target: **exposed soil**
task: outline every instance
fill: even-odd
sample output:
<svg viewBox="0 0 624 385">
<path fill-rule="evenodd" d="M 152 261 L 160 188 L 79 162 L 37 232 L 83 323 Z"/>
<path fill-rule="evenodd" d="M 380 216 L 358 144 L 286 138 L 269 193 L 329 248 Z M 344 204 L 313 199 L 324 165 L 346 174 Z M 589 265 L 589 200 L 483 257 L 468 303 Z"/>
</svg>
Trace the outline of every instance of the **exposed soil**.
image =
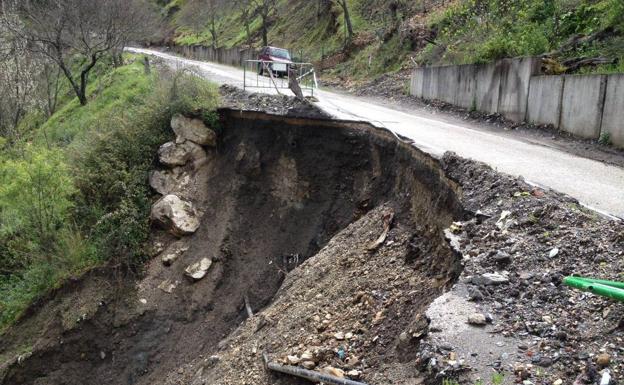
<svg viewBox="0 0 624 385">
<path fill-rule="evenodd" d="M 315 286 L 315 293 L 326 292 L 326 297 L 314 297 L 317 307 L 339 316 L 347 303 L 357 306 L 353 297 L 366 295 L 366 306 L 343 314 L 343 323 L 333 323 L 346 331 L 348 322 L 362 321 L 362 330 L 354 329 L 365 341 L 374 333 L 380 334 L 375 350 L 366 345 L 352 347 L 363 358 L 362 365 L 380 364 L 377 354 L 387 355 L 389 364 L 405 360 L 393 350 L 396 332 L 404 329 L 420 315 L 428 303 L 453 283 L 461 271 L 458 254 L 453 253 L 442 236 L 442 229 L 463 214 L 457 185 L 444 176 L 438 161 L 401 142 L 389 132 L 363 124 L 304 118 L 288 118 L 260 113 L 221 110 L 223 119 L 219 142 L 204 163 L 187 166 L 187 176 L 178 195 L 193 202 L 202 216 L 200 229 L 193 235 L 178 240 L 155 229 L 153 246 L 164 254 L 174 249 L 188 249 L 169 268 L 155 257 L 140 277 L 91 274 L 51 295 L 4 335 L 0 343 L 2 384 L 153 384 L 179 382 L 189 374 L 185 366 L 218 352 L 222 341 L 246 319 L 244 296 L 256 312 L 270 304 L 285 277 L 289 277 L 275 305 L 269 308 L 264 318 L 274 323 L 281 312 L 286 320 L 299 319 L 299 313 L 286 313 L 287 308 L 297 309 L 310 304 L 300 300 L 302 286 Z M 206 256 L 214 262 L 206 278 L 193 284 L 184 277 L 184 268 Z M 378 251 L 362 249 L 381 234 L 380 212 L 392 211 L 392 229 Z M 382 320 L 368 331 L 363 331 L 375 316 Z M 264 332 L 274 336 L 277 329 L 267 325 Z M 269 350 L 271 354 L 286 353 L 278 346 Z M 338 232 L 355 222 L 346 230 L 325 247 Z M 222 361 L 226 367 L 235 367 L 236 361 Z M 306 277 L 312 266 L 325 265 Z M 396 278 L 385 288 L 390 271 Z M 414 355 L 418 337 L 409 346 Z M 410 299 L 400 294 L 413 292 Z M 281 327 L 292 329 L 286 321 Z"/>
<path fill-rule="evenodd" d="M 572 274 L 619 280 L 624 266 L 624 224 L 581 208 L 576 201 L 559 193 L 533 188 L 520 179 L 500 174 L 486 165 L 448 154 L 438 161 L 396 138 L 392 133 L 363 123 L 330 121 L 321 117 L 304 102 L 289 101 L 276 115 L 243 111 L 270 108 L 281 98 L 241 95 L 237 90 L 221 89 L 229 109 L 221 111 L 222 121 L 218 144 L 206 161 L 188 166 L 176 193 L 196 205 L 203 219 L 196 234 L 179 239 L 154 230 L 154 258 L 139 277 L 108 270 L 95 271 L 64 286 L 32 307 L 26 316 L 0 338 L 0 384 L 76 385 L 81 384 L 305 384 L 301 380 L 265 371 L 261 355 L 274 362 L 330 370 L 370 384 L 438 384 L 447 377 L 472 385 L 479 377 L 489 384 L 493 372 L 505 373 L 504 384 L 599 384 L 605 366 L 611 371 L 611 385 L 621 382 L 624 365 L 624 310 L 619 303 L 564 287 L 562 277 Z M 184 277 L 184 268 L 206 256 L 214 262 L 206 277 L 194 284 Z M 173 250 L 187 250 L 169 267 L 159 258 Z M 488 324 L 476 327 L 466 321 L 477 312 Z M 254 316 L 249 318 L 244 305 L 246 296 Z M 496 274 L 500 282 L 494 284 L 483 274 Z"/>
<path fill-rule="evenodd" d="M 577 275 L 621 281 L 624 267 L 624 223 L 605 218 L 579 206 L 575 200 L 558 193 L 534 188 L 521 180 L 502 175 L 485 165 L 447 154 L 442 161 L 447 174 L 462 185 L 465 208 L 476 214 L 470 221 L 454 223 L 451 229 L 455 241 L 464 257 L 464 268 L 459 286 L 452 290 L 456 296 L 473 302 L 473 311 L 491 316 L 491 324 L 483 328 L 472 326 L 460 335 L 443 330 L 431 340 L 432 346 L 423 350 L 423 358 L 437 358 L 434 370 L 442 376 L 462 375 L 472 384 L 478 376 L 488 381 L 492 370 L 503 371 L 512 382 L 530 381 L 535 384 L 552 384 L 561 378 L 564 384 L 595 384 L 600 382 L 600 371 L 605 367 L 611 370 L 611 385 L 621 381 L 624 365 L 624 309 L 620 303 L 568 288 L 561 283 L 564 276 Z M 467 344 L 471 329 L 494 345 L 485 348 L 477 341 Z M 482 275 L 488 273 L 498 273 L 508 280 L 499 284 L 489 283 Z M 506 211 L 510 215 L 505 219 L 500 219 Z M 466 321 L 469 314 L 462 317 Z"/>
</svg>

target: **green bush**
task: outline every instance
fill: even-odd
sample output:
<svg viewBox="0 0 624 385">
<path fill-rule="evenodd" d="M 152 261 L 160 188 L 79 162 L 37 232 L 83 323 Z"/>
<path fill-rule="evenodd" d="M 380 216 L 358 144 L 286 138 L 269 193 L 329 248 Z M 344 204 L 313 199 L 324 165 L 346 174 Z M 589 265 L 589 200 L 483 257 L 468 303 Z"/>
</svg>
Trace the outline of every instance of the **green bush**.
<svg viewBox="0 0 624 385">
<path fill-rule="evenodd" d="M 136 267 L 145 260 L 144 246 L 149 234 L 149 212 L 153 196 L 148 185 L 148 173 L 154 166 L 157 148 L 172 137 L 170 118 L 177 113 L 189 114 L 203 118 L 205 122 L 215 127 L 218 121 L 215 110 L 218 104 L 218 92 L 215 86 L 186 72 L 161 76 L 157 74 L 146 75 L 139 61 L 105 73 L 92 82 L 92 99 L 87 106 L 81 107 L 71 100 L 32 134 L 28 141 L 10 145 L 10 150 L 0 154 L 0 329 L 12 323 L 32 301 L 51 289 L 60 285 L 66 278 L 102 264 L 108 264 L 113 267 Z"/>
</svg>

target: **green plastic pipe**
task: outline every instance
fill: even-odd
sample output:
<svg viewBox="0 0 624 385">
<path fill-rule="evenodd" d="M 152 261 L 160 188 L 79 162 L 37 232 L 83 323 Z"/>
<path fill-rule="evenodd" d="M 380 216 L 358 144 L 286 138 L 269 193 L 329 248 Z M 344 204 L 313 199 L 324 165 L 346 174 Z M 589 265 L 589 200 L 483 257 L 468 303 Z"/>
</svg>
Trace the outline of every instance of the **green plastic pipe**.
<svg viewBox="0 0 624 385">
<path fill-rule="evenodd" d="M 563 281 L 565 285 L 579 289 L 583 291 L 587 291 L 592 293 L 610 298 L 623 302 L 624 302 L 624 283 L 611 281 L 590 279 L 581 277 L 566 277 Z"/>
</svg>

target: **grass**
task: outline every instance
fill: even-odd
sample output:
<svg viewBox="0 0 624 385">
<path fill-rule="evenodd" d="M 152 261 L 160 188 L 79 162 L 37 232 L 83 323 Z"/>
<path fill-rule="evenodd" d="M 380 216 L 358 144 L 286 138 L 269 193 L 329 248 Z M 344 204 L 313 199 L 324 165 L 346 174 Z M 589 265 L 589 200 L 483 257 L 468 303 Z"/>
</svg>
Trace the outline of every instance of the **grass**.
<svg viewBox="0 0 624 385">
<path fill-rule="evenodd" d="M 80 275 L 95 267 L 104 265 L 133 269 L 146 260 L 144 246 L 149 234 L 149 214 L 152 194 L 148 185 L 148 173 L 152 169 L 157 148 L 173 136 L 168 122 L 175 113 L 191 114 L 204 119 L 207 124 L 214 125 L 217 120 L 215 114 L 218 98 L 217 87 L 186 72 L 161 76 L 157 73 L 145 74 L 141 62 L 131 58 L 128 65 L 114 69 L 107 67 L 96 73 L 89 86 L 90 102 L 82 108 L 75 99 L 70 99 L 47 121 L 37 124 L 41 117 L 33 118 L 23 127 L 25 139 L 0 152 L 0 332 L 15 322 L 29 305 L 46 293 L 62 285 L 67 278 Z"/>
<path fill-rule="evenodd" d="M 435 37 L 435 41 L 423 47 L 421 39 L 402 39 L 399 33 L 392 30 L 386 1 L 350 0 L 349 6 L 356 39 L 365 37 L 368 42 L 355 48 L 351 47 L 344 62 L 332 69 L 330 74 L 342 77 L 347 76 L 357 79 L 370 78 L 411 66 L 411 55 L 421 64 L 460 64 L 488 62 L 497 59 L 514 56 L 539 55 L 560 49 L 572 36 L 589 35 L 611 27 L 614 32 L 605 39 L 583 44 L 561 52 L 558 56 L 559 60 L 582 56 L 591 57 L 601 56 L 616 59 L 616 63 L 581 69 L 579 73 L 609 73 L 624 72 L 624 3 L 620 0 L 529 0 L 523 1 L 501 0 L 460 0 L 434 5 L 426 1 L 417 4 L 408 2 L 411 8 L 406 18 L 413 18 L 428 33 Z M 298 0 L 278 0 L 277 12 L 269 32 L 269 43 L 287 48 L 297 53 L 302 52 L 304 61 L 316 61 L 343 51 L 346 39 L 344 21 L 341 8 L 334 4 L 330 12 L 317 17 L 317 2 Z M 225 48 L 239 47 L 248 41 L 239 11 L 229 10 L 221 17 L 219 44 Z M 176 43 L 184 45 L 200 44 L 212 46 L 212 38 L 206 29 L 196 33 L 183 26 L 174 23 L 177 28 Z M 261 23 L 257 14 L 251 22 L 252 43 L 257 47 L 261 45 L 260 31 Z M 412 43 L 418 48 L 415 52 L 412 48 Z"/>
</svg>

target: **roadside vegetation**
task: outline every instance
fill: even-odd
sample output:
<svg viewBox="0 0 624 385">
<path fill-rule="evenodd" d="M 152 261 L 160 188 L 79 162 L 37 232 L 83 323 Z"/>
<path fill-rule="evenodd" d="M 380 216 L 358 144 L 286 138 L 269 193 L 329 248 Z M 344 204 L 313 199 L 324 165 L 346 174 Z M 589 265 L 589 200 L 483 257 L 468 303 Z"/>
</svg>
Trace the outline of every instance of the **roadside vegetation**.
<svg viewBox="0 0 624 385">
<path fill-rule="evenodd" d="M 95 73 L 99 75 L 89 83 L 89 103 L 82 107 L 79 98 L 70 98 L 47 120 L 38 123 L 36 110 L 17 129 L 19 138 L 0 138 L 0 291 L 0 330 L 15 321 L 29 304 L 70 277 L 77 276 L 93 267 L 105 265 L 116 268 L 135 269 L 146 259 L 144 244 L 149 233 L 149 209 L 152 203 L 147 178 L 158 147 L 171 136 L 169 122 L 172 115 L 178 112 L 214 111 L 217 101 L 216 87 L 188 74 L 172 74 L 163 77 L 154 72 L 146 74 L 142 61 L 129 56 L 129 64 L 115 68 L 103 64 Z"/>
<path fill-rule="evenodd" d="M 458 64 L 485 62 L 506 57 L 530 55 L 551 55 L 552 72 L 583 73 L 624 72 L 624 2 L 617 0 L 529 0 L 525 1 L 507 0 L 424 0 L 420 1 L 390 0 L 375 1 L 365 0 L 312 0 L 241 0 L 230 2 L 215 0 L 175 0 L 164 5 L 172 31 L 167 41 L 182 45 L 202 45 L 227 48 L 270 44 L 289 48 L 297 58 L 318 63 L 328 74 L 356 79 L 384 74 L 419 65 Z"/>
</svg>

